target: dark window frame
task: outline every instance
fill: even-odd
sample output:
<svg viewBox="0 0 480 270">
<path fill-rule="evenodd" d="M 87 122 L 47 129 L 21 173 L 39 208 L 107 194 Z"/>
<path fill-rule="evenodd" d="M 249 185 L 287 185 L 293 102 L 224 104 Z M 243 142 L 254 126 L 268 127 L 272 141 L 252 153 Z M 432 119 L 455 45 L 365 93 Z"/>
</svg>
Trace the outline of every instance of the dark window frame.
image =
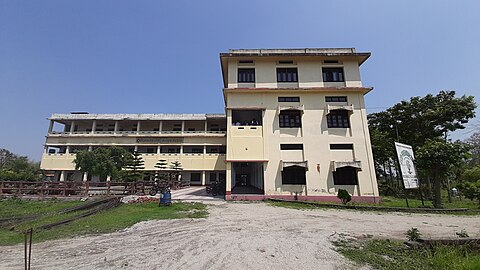
<svg viewBox="0 0 480 270">
<path fill-rule="evenodd" d="M 347 96 L 325 96 L 325 102 L 348 102 Z"/>
<path fill-rule="evenodd" d="M 300 97 L 278 97 L 278 102 L 300 102 Z"/>
<path fill-rule="evenodd" d="M 191 174 L 190 172 L 190 181 L 199 182 L 201 182 L 202 178 L 202 177 L 201 173 L 196 172 L 192 172 Z M 193 177 L 194 175 L 197 176 L 198 174 L 198 181 L 197 179 L 193 179 L 192 175 Z"/>
<path fill-rule="evenodd" d="M 350 128 L 350 126 L 349 111 L 345 110 L 331 110 L 329 114 L 327 114 L 327 127 L 330 128 Z"/>
<path fill-rule="evenodd" d="M 333 179 L 334 185 L 358 185 L 358 173 L 357 169 L 353 167 L 347 166 L 348 167 L 337 168 L 333 173 Z"/>
<path fill-rule="evenodd" d="M 330 144 L 330 150 L 353 150 L 353 144 Z"/>
<path fill-rule="evenodd" d="M 237 73 L 237 82 L 240 83 L 255 83 L 255 68 L 238 68 Z"/>
<path fill-rule="evenodd" d="M 280 144 L 280 150 L 303 150 L 303 144 Z"/>
<path fill-rule="evenodd" d="M 296 166 L 289 166 L 291 167 L 287 167 L 283 168 L 282 175 L 282 185 L 306 185 L 306 171 L 304 167 Z"/>
<path fill-rule="evenodd" d="M 323 67 L 322 70 L 322 77 L 324 82 L 344 82 L 345 80 L 344 71 L 343 67 Z"/>
<path fill-rule="evenodd" d="M 284 83 L 289 83 L 298 82 L 298 68 L 294 67 L 291 68 L 277 68 L 276 70 L 277 78 L 277 82 Z"/>
<path fill-rule="evenodd" d="M 302 122 L 301 117 L 302 119 L 302 112 L 299 110 L 282 110 L 279 115 L 279 127 L 282 128 L 301 128 L 302 126 Z"/>
</svg>

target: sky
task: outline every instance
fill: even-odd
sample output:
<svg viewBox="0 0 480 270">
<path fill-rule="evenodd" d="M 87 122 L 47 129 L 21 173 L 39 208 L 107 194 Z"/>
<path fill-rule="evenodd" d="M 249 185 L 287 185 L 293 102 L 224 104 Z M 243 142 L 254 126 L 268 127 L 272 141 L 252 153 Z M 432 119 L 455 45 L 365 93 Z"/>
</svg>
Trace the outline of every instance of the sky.
<svg viewBox="0 0 480 270">
<path fill-rule="evenodd" d="M 224 113 L 219 53 L 241 48 L 321 48 L 328 47 L 355 48 L 361 52 L 371 52 L 372 56 L 361 67 L 361 76 L 364 86 L 373 86 L 374 90 L 365 96 L 368 113 L 384 110 L 402 100 L 446 90 L 456 90 L 458 95 L 474 95 L 478 104 L 480 93 L 480 1 L 337 1 L 224 0 L 212 1 L 164 1 L 120 0 L 44 1 L 0 0 L 0 147 L 39 162 L 49 123 L 47 119 L 52 113 L 68 113 L 74 111 L 86 111 L 92 113 Z M 480 130 L 480 122 L 478 116 L 463 130 L 454 133 L 452 139 L 463 139 Z"/>
</svg>

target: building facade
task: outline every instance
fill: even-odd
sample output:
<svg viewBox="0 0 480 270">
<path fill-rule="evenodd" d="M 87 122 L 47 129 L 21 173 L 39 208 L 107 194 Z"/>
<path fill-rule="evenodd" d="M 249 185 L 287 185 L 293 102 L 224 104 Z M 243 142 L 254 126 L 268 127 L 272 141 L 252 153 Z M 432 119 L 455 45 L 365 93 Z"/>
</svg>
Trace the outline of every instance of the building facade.
<svg viewBox="0 0 480 270">
<path fill-rule="evenodd" d="M 145 170 L 154 171 L 154 165 L 159 159 L 178 160 L 184 165 L 183 176 L 194 184 L 205 184 L 215 179 L 226 180 L 226 199 L 261 199 L 266 197 L 289 198 L 296 196 L 311 200 L 332 200 L 340 188 L 345 189 L 358 201 L 378 202 L 378 191 L 366 115 L 364 96 L 373 88 L 363 86 L 360 77 L 360 65 L 369 58 L 370 53 L 358 53 L 352 48 L 340 49 L 281 49 L 235 50 L 220 54 L 224 88 L 225 115 L 169 115 L 165 114 L 133 115 L 57 114 L 52 115 L 41 166 L 59 180 L 97 180 L 75 171 L 73 161 L 76 150 L 116 145 L 138 151 L 145 161 Z"/>
</svg>

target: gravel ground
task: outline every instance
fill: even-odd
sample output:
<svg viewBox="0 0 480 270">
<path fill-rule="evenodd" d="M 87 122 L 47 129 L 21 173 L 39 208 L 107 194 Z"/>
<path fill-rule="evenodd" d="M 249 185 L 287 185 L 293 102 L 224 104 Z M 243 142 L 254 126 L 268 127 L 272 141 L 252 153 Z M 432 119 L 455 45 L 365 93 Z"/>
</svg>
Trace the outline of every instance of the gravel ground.
<svg viewBox="0 0 480 270">
<path fill-rule="evenodd" d="M 356 269 L 351 263 L 334 251 L 330 241 L 341 233 L 360 238 L 368 233 L 377 237 L 404 238 L 404 234 L 410 227 L 417 227 L 424 236 L 441 237 L 454 237 L 456 231 L 464 229 L 473 237 L 480 237 L 480 218 L 472 216 L 456 216 L 425 214 L 383 213 L 325 209 L 303 210 L 274 207 L 264 203 L 234 203 L 218 202 L 209 206 L 210 217 L 202 219 L 165 220 L 142 222 L 122 231 L 110 234 L 80 237 L 46 242 L 33 245 L 32 269 L 276 269 Z M 0 247 L 0 269 L 23 269 L 23 245 Z"/>
</svg>

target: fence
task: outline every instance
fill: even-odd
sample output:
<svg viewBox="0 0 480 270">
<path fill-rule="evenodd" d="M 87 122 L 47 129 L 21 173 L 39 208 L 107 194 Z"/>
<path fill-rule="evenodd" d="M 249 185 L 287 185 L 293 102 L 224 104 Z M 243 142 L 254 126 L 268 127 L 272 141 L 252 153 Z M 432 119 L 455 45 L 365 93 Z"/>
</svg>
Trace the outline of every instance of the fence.
<svg viewBox="0 0 480 270">
<path fill-rule="evenodd" d="M 98 182 L 64 181 L 0 181 L 0 195 L 31 196 L 39 196 L 43 197 L 54 196 L 78 196 L 101 195 L 125 195 L 143 193 L 148 190 L 153 186 L 154 182 L 150 181 L 126 182 Z"/>
</svg>

